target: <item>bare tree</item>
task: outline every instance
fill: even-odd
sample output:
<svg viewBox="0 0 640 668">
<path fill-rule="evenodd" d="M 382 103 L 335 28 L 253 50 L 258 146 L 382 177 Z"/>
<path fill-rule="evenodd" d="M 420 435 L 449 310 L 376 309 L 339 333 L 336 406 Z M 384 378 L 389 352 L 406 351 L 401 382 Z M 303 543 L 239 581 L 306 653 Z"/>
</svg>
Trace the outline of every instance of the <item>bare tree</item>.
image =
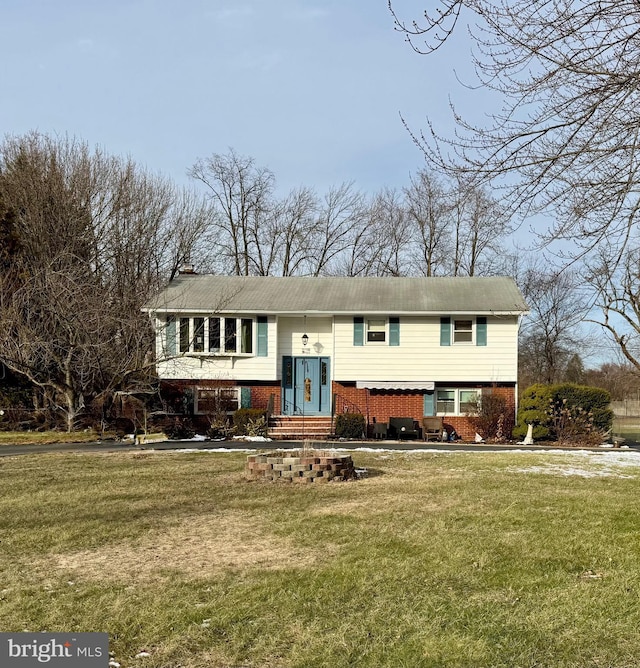
<svg viewBox="0 0 640 668">
<path fill-rule="evenodd" d="M 190 176 L 206 186 L 207 195 L 212 205 L 213 242 L 221 249 L 229 270 L 238 275 L 316 275 L 335 272 L 342 256 L 351 246 L 365 215 L 364 197 L 348 183 L 332 188 L 320 199 L 310 188 L 299 188 L 280 201 L 275 196 L 275 177 L 269 169 L 257 166 L 252 158 L 241 156 L 231 149 L 227 154 L 214 154 L 208 158 L 198 160 L 189 172 Z"/>
<path fill-rule="evenodd" d="M 401 276 L 405 270 L 403 254 L 408 246 L 409 241 L 407 216 L 401 196 L 396 190 L 385 189 L 374 196 L 373 200 L 365 205 L 363 219 L 353 228 L 350 244 L 333 263 L 333 273 L 337 275 L 350 276 Z"/>
<path fill-rule="evenodd" d="M 640 374 L 640 251 L 636 248 L 628 250 L 620 262 L 613 260 L 605 248 L 601 246 L 598 259 L 591 264 L 587 279 L 596 292 L 595 304 L 600 310 L 600 317 L 592 316 L 590 321 L 599 324 L 616 344 L 624 358 L 624 362 L 631 365 Z"/>
<path fill-rule="evenodd" d="M 263 255 L 262 238 L 268 234 L 267 226 L 272 222 L 274 205 L 273 196 L 275 177 L 269 169 L 257 167 L 253 158 L 240 156 L 232 149 L 226 154 L 214 154 L 207 158 L 197 160 L 189 171 L 190 176 L 204 185 L 213 207 L 213 220 L 215 231 L 213 238 L 215 245 L 221 248 L 235 275 L 253 275 L 263 273 L 271 263 Z"/>
<path fill-rule="evenodd" d="M 319 203 L 315 192 L 308 188 L 299 188 L 291 192 L 283 201 L 279 202 L 273 216 L 273 226 L 270 234 L 263 241 L 270 244 L 270 256 L 278 259 L 278 265 L 267 273 L 278 271 L 281 275 L 286 276 L 296 275 L 305 269 L 311 261 L 311 251 L 309 240 L 314 231 Z"/>
<path fill-rule="evenodd" d="M 65 413 L 69 430 L 78 415 L 92 400 L 149 380 L 152 334 L 148 318 L 140 312 L 142 305 L 175 273 L 177 265 L 195 252 L 206 218 L 202 203 L 180 192 L 166 180 L 148 174 L 129 161 L 113 158 L 74 139 L 55 139 L 34 133 L 21 137 L 8 138 L 0 148 L 0 195 L 14 214 L 11 232 L 18 242 L 9 262 L 0 265 L 0 362 L 30 380 L 56 409 Z"/>
<path fill-rule="evenodd" d="M 314 276 L 336 273 L 335 265 L 339 262 L 341 257 L 352 245 L 366 219 L 366 209 L 365 200 L 362 194 L 355 190 L 352 183 L 344 183 L 339 186 L 331 188 L 324 196 L 319 206 L 318 216 L 310 237 L 310 261 L 308 267 L 308 273 Z"/>
<path fill-rule="evenodd" d="M 457 175 L 451 180 L 424 169 L 411 179 L 411 185 L 405 189 L 405 206 L 412 230 L 411 236 L 414 261 L 423 275 L 472 275 L 496 273 L 503 254 L 502 241 L 511 230 L 509 213 L 482 187 L 473 180 L 462 175 Z"/>
<path fill-rule="evenodd" d="M 411 178 L 411 184 L 404 191 L 408 216 L 413 228 L 413 233 L 415 260 L 420 273 L 426 276 L 448 273 L 446 266 L 451 242 L 451 217 L 452 205 L 448 190 L 443 180 L 426 170 L 421 170 L 416 176 Z"/>
<path fill-rule="evenodd" d="M 572 274 L 567 271 L 557 273 L 551 272 L 538 264 L 527 269 L 518 280 L 521 289 L 530 308 L 530 314 L 523 324 L 519 345 L 519 355 L 521 382 L 524 386 L 537 382 L 552 383 L 563 380 L 569 361 L 576 351 L 584 352 L 587 348 L 588 335 L 579 327 L 587 315 L 589 304 L 581 288 L 581 280 L 577 274 Z"/>
<path fill-rule="evenodd" d="M 506 210 L 484 188 L 459 175 L 452 183 L 451 196 L 452 204 L 451 209 L 453 233 L 453 246 L 450 256 L 450 273 L 455 276 L 460 275 L 475 276 L 473 275 L 494 273 L 501 269 L 499 260 L 504 254 L 502 242 L 511 231 L 510 219 Z"/>
<path fill-rule="evenodd" d="M 640 398 L 640 376 L 635 366 L 627 363 L 608 363 L 601 364 L 597 369 L 590 369 L 585 372 L 585 379 L 588 384 L 606 389 L 611 394 L 612 400 L 618 401 L 626 399 L 630 397 Z"/>
<path fill-rule="evenodd" d="M 451 173 L 476 174 L 487 180 L 500 179 L 509 203 L 524 215 L 544 211 L 556 221 L 543 240 L 571 240 L 570 256 L 582 255 L 604 240 L 620 254 L 637 222 L 640 199 L 640 167 L 638 133 L 640 126 L 640 25 L 637 0 L 611 0 L 570 3 L 560 0 L 544 2 L 483 0 L 440 0 L 418 20 L 404 20 L 394 8 L 399 2 L 388 0 L 396 25 L 417 52 L 434 54 L 466 22 L 473 49 L 472 62 L 479 80 L 472 85 L 495 91 L 502 102 L 500 110 L 488 115 L 488 123 L 475 124 L 453 109 L 458 129 L 454 137 L 442 137 L 430 123 L 428 133 L 413 134 L 432 164 Z"/>
</svg>

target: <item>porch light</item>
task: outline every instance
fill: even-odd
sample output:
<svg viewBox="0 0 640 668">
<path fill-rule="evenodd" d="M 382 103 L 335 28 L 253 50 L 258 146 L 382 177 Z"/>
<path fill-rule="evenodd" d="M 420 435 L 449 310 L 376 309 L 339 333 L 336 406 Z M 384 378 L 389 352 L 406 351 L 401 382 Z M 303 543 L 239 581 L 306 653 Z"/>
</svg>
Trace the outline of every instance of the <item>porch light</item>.
<svg viewBox="0 0 640 668">
<path fill-rule="evenodd" d="M 308 335 L 306 333 L 302 335 L 302 343 L 303 347 L 306 347 L 308 343 L 309 339 Z"/>
</svg>

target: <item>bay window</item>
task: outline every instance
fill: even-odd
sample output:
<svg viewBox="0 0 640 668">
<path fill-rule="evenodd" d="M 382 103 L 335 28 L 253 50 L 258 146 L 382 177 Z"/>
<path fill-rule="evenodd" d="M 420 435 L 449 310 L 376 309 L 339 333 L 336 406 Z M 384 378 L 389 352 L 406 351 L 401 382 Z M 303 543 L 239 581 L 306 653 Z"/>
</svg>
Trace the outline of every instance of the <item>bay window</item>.
<svg viewBox="0 0 640 668">
<path fill-rule="evenodd" d="M 229 352 L 236 353 L 236 340 L 237 324 L 235 318 L 224 318 L 224 348 L 225 352 Z"/>
<path fill-rule="evenodd" d="M 249 318 L 243 318 L 241 321 L 241 335 L 240 339 L 241 345 L 240 353 L 250 354 L 253 350 L 253 320 Z"/>
<path fill-rule="evenodd" d="M 219 353 L 221 349 L 220 340 L 221 336 L 220 319 L 219 317 L 213 317 L 208 319 L 209 332 L 208 333 L 208 352 L 215 353 Z"/>
<path fill-rule="evenodd" d="M 190 318 L 181 317 L 179 321 L 180 328 L 179 331 L 179 352 L 189 352 L 190 348 Z"/>
<path fill-rule="evenodd" d="M 256 350 L 254 335 L 257 336 L 257 356 L 268 356 L 268 322 L 266 317 L 257 318 L 258 326 L 254 326 L 254 318 L 218 317 L 177 317 L 173 315 L 167 315 L 166 319 L 165 336 L 166 351 L 171 355 L 178 353 L 254 355 Z"/>
<path fill-rule="evenodd" d="M 193 319 L 194 326 L 193 347 L 194 352 L 204 352 L 204 328 L 205 318 L 199 317 Z"/>
</svg>

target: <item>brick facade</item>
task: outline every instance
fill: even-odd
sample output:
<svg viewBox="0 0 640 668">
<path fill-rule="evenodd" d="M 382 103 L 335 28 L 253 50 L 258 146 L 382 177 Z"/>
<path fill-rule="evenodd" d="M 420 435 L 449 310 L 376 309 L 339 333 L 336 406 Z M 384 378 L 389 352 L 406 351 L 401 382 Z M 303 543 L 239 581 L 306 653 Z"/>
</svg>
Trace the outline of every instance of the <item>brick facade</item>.
<svg viewBox="0 0 640 668">
<path fill-rule="evenodd" d="M 281 407 L 281 387 L 279 383 L 270 385 L 251 386 L 251 407 L 256 408 L 267 409 L 269 398 L 274 394 L 274 414 L 280 413 Z"/>
<path fill-rule="evenodd" d="M 349 410 L 359 410 L 364 415 L 369 425 L 375 422 L 387 423 L 390 417 L 410 417 L 417 421 L 421 420 L 424 410 L 423 392 L 395 390 L 356 389 L 354 382 L 349 384 L 333 382 L 333 393 L 344 399 L 345 407 Z M 515 423 L 515 410 L 516 400 L 515 385 L 487 385 L 482 388 L 490 389 L 495 394 L 505 398 L 507 406 L 503 431 L 506 438 L 510 438 L 512 429 Z M 461 439 L 469 441 L 474 439 L 476 431 L 468 416 L 444 416 L 444 427 L 449 433 L 453 428 Z"/>
<path fill-rule="evenodd" d="M 331 390 L 336 397 L 336 412 L 349 411 L 361 412 L 365 417 L 371 435 L 373 422 L 388 423 L 390 417 L 410 417 L 420 423 L 424 410 L 423 391 L 361 389 L 355 388 L 355 383 L 341 383 L 333 381 Z M 191 416 L 196 427 L 205 427 L 206 417 L 193 414 L 193 393 L 196 387 L 215 385 L 217 381 L 188 381 L 184 380 L 163 384 L 167 402 L 175 412 Z M 274 414 L 279 414 L 281 405 L 281 388 L 279 382 L 258 384 L 236 383 L 231 384 L 251 388 L 251 408 L 267 409 L 269 398 L 274 395 Z M 505 398 L 507 406 L 503 431 L 505 437 L 510 438 L 515 419 L 516 394 L 514 385 L 505 384 L 477 386 Z M 453 428 L 462 440 L 470 441 L 474 439 L 476 430 L 468 416 L 444 416 L 444 427 L 449 433 Z"/>
</svg>

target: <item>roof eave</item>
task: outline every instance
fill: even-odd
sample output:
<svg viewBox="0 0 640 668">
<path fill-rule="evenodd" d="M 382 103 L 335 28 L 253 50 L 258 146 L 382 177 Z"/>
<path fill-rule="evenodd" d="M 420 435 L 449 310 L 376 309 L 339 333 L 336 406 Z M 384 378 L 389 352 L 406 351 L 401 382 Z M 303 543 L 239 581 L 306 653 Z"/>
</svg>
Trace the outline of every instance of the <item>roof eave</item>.
<svg viewBox="0 0 640 668">
<path fill-rule="evenodd" d="M 502 310 L 448 310 L 428 311 L 414 310 L 410 311 L 353 309 L 346 311 L 324 311 L 316 310 L 296 311 L 249 309 L 226 309 L 216 310 L 200 308 L 179 308 L 167 306 L 161 307 L 144 307 L 142 311 L 150 314 L 159 313 L 210 315 L 224 313 L 229 313 L 249 315 L 272 315 L 293 317 L 312 316 L 344 316 L 363 315 L 386 316 L 390 315 L 405 316 L 437 316 L 446 315 L 483 316 L 516 316 L 529 314 L 529 310 L 522 309 Z"/>
</svg>

